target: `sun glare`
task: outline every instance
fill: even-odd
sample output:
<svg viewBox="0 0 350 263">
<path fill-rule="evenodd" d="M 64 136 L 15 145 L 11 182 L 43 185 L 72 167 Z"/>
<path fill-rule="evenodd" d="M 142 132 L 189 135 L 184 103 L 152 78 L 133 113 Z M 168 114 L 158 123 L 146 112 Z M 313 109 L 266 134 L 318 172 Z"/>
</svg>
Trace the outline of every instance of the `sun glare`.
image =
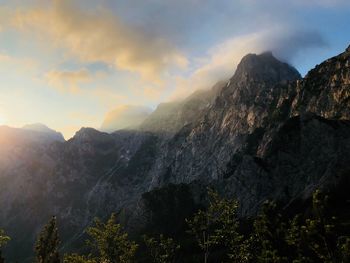
<svg viewBox="0 0 350 263">
<path fill-rule="evenodd" d="M 6 121 L 5 117 L 3 116 L 5 115 L 0 114 L 0 125 L 4 125 Z"/>
</svg>

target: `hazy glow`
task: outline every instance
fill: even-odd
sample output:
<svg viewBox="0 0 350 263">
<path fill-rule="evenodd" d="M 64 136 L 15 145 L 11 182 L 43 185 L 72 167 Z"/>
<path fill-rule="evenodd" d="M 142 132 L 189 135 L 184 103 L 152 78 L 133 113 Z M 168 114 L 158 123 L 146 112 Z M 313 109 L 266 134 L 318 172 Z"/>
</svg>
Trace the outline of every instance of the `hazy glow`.
<svg viewBox="0 0 350 263">
<path fill-rule="evenodd" d="M 0 112 L 0 125 L 4 125 L 6 123 L 6 119 Z"/>
<path fill-rule="evenodd" d="M 20 127 L 25 124 L 41 122 L 54 129 L 63 132 L 67 139 L 83 126 L 100 127 L 108 112 L 126 105 L 142 105 L 153 108 L 160 102 L 183 97 L 199 88 L 206 88 L 218 81 L 230 77 L 241 57 L 247 53 L 271 50 L 279 57 L 293 64 L 304 74 L 313 66 L 326 58 L 341 52 L 350 42 L 350 36 L 346 34 L 350 20 L 350 2 L 345 0 L 320 0 L 316 1 L 288 0 L 250 0 L 224 1 L 208 0 L 176 0 L 162 1 L 140 0 L 106 0 L 102 1 L 82 0 L 33 0 L 21 1 L 0 0 L 0 123 Z"/>
</svg>

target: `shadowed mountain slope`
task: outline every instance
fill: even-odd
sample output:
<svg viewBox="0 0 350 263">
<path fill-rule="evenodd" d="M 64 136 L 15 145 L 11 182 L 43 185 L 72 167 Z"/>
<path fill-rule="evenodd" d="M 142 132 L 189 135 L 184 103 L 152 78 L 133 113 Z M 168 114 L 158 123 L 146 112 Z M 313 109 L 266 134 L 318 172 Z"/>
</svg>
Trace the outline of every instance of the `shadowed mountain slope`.
<svg viewBox="0 0 350 263">
<path fill-rule="evenodd" d="M 303 79 L 295 69 L 287 64 L 279 61 L 269 52 L 260 55 L 250 54 L 243 58 L 232 78 L 228 82 L 219 84 L 211 90 L 200 92 L 178 103 L 160 105 L 142 124 L 139 130 L 118 131 L 111 134 L 103 133 L 90 128 L 83 128 L 70 140 L 62 143 L 52 142 L 43 146 L 39 142 L 30 147 L 21 144 L 1 156 L 1 161 L 8 163 L 0 169 L 0 223 L 16 241 L 7 248 L 7 255 L 22 262 L 31 255 L 33 240 L 38 231 L 51 215 L 56 215 L 62 230 L 62 248 L 67 251 L 79 245 L 84 230 L 95 216 L 106 218 L 112 212 L 119 212 L 121 220 L 132 233 L 146 224 L 150 214 L 144 194 L 156 188 L 161 188 L 171 184 L 187 184 L 195 201 L 200 202 L 201 190 L 209 185 L 228 196 L 237 198 L 241 204 L 240 216 L 254 215 L 262 202 L 270 197 L 287 204 L 298 198 L 308 198 L 315 188 L 335 189 L 344 176 L 349 175 L 347 165 L 350 160 L 349 92 L 350 50 L 343 53 L 320 64 Z M 17 250 L 25 251 L 21 257 L 16 254 Z"/>
</svg>

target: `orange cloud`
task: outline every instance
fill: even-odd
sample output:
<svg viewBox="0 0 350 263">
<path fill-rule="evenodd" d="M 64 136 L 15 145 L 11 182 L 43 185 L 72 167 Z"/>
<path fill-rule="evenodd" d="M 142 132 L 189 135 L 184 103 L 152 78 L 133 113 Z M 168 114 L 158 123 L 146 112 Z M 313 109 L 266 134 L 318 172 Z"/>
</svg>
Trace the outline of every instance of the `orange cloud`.
<svg viewBox="0 0 350 263">
<path fill-rule="evenodd" d="M 17 69 L 16 70 L 26 71 L 31 70 L 32 70 L 36 69 L 37 65 L 37 62 L 32 59 L 26 58 L 20 58 L 14 57 L 4 53 L 0 53 L 0 67 L 5 67 L 8 69 L 12 67 Z"/>
<path fill-rule="evenodd" d="M 92 76 L 89 71 L 85 69 L 82 69 L 78 71 L 63 71 L 53 70 L 49 72 L 46 74 L 46 78 L 48 81 L 49 85 L 50 85 L 61 91 L 67 91 L 73 93 L 78 93 L 80 89 L 79 84 L 84 82 L 88 82 L 92 80 Z"/>
<path fill-rule="evenodd" d="M 17 28 L 24 30 L 30 30 L 49 37 L 47 43 L 57 47 L 62 47 L 66 49 L 70 55 L 77 57 L 84 62 L 94 62 L 99 61 L 114 65 L 120 69 L 139 73 L 143 79 L 157 83 L 161 83 L 161 75 L 168 69 L 174 67 L 184 68 L 187 64 L 187 59 L 167 41 L 161 38 L 145 33 L 142 29 L 130 27 L 108 11 L 103 9 L 99 9 L 92 12 L 79 10 L 78 6 L 73 6 L 70 0 L 55 0 L 49 8 L 33 8 L 30 10 L 17 10 L 16 14 L 13 21 Z"/>
</svg>

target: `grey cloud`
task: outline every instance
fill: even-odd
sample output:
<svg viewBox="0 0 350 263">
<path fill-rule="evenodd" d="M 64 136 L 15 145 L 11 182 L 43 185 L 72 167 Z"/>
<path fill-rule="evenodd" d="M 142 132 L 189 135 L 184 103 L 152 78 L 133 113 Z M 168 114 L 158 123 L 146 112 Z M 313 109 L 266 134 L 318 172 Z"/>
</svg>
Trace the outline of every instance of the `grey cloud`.
<svg viewBox="0 0 350 263">
<path fill-rule="evenodd" d="M 294 58 L 301 52 L 311 48 L 324 48 L 330 45 L 327 41 L 319 32 L 312 30 L 305 30 L 289 29 L 287 32 L 284 28 L 283 32 L 274 32 L 267 36 L 265 40 L 264 46 L 275 54 L 279 58 L 285 61 L 289 62 L 293 62 Z"/>
</svg>

